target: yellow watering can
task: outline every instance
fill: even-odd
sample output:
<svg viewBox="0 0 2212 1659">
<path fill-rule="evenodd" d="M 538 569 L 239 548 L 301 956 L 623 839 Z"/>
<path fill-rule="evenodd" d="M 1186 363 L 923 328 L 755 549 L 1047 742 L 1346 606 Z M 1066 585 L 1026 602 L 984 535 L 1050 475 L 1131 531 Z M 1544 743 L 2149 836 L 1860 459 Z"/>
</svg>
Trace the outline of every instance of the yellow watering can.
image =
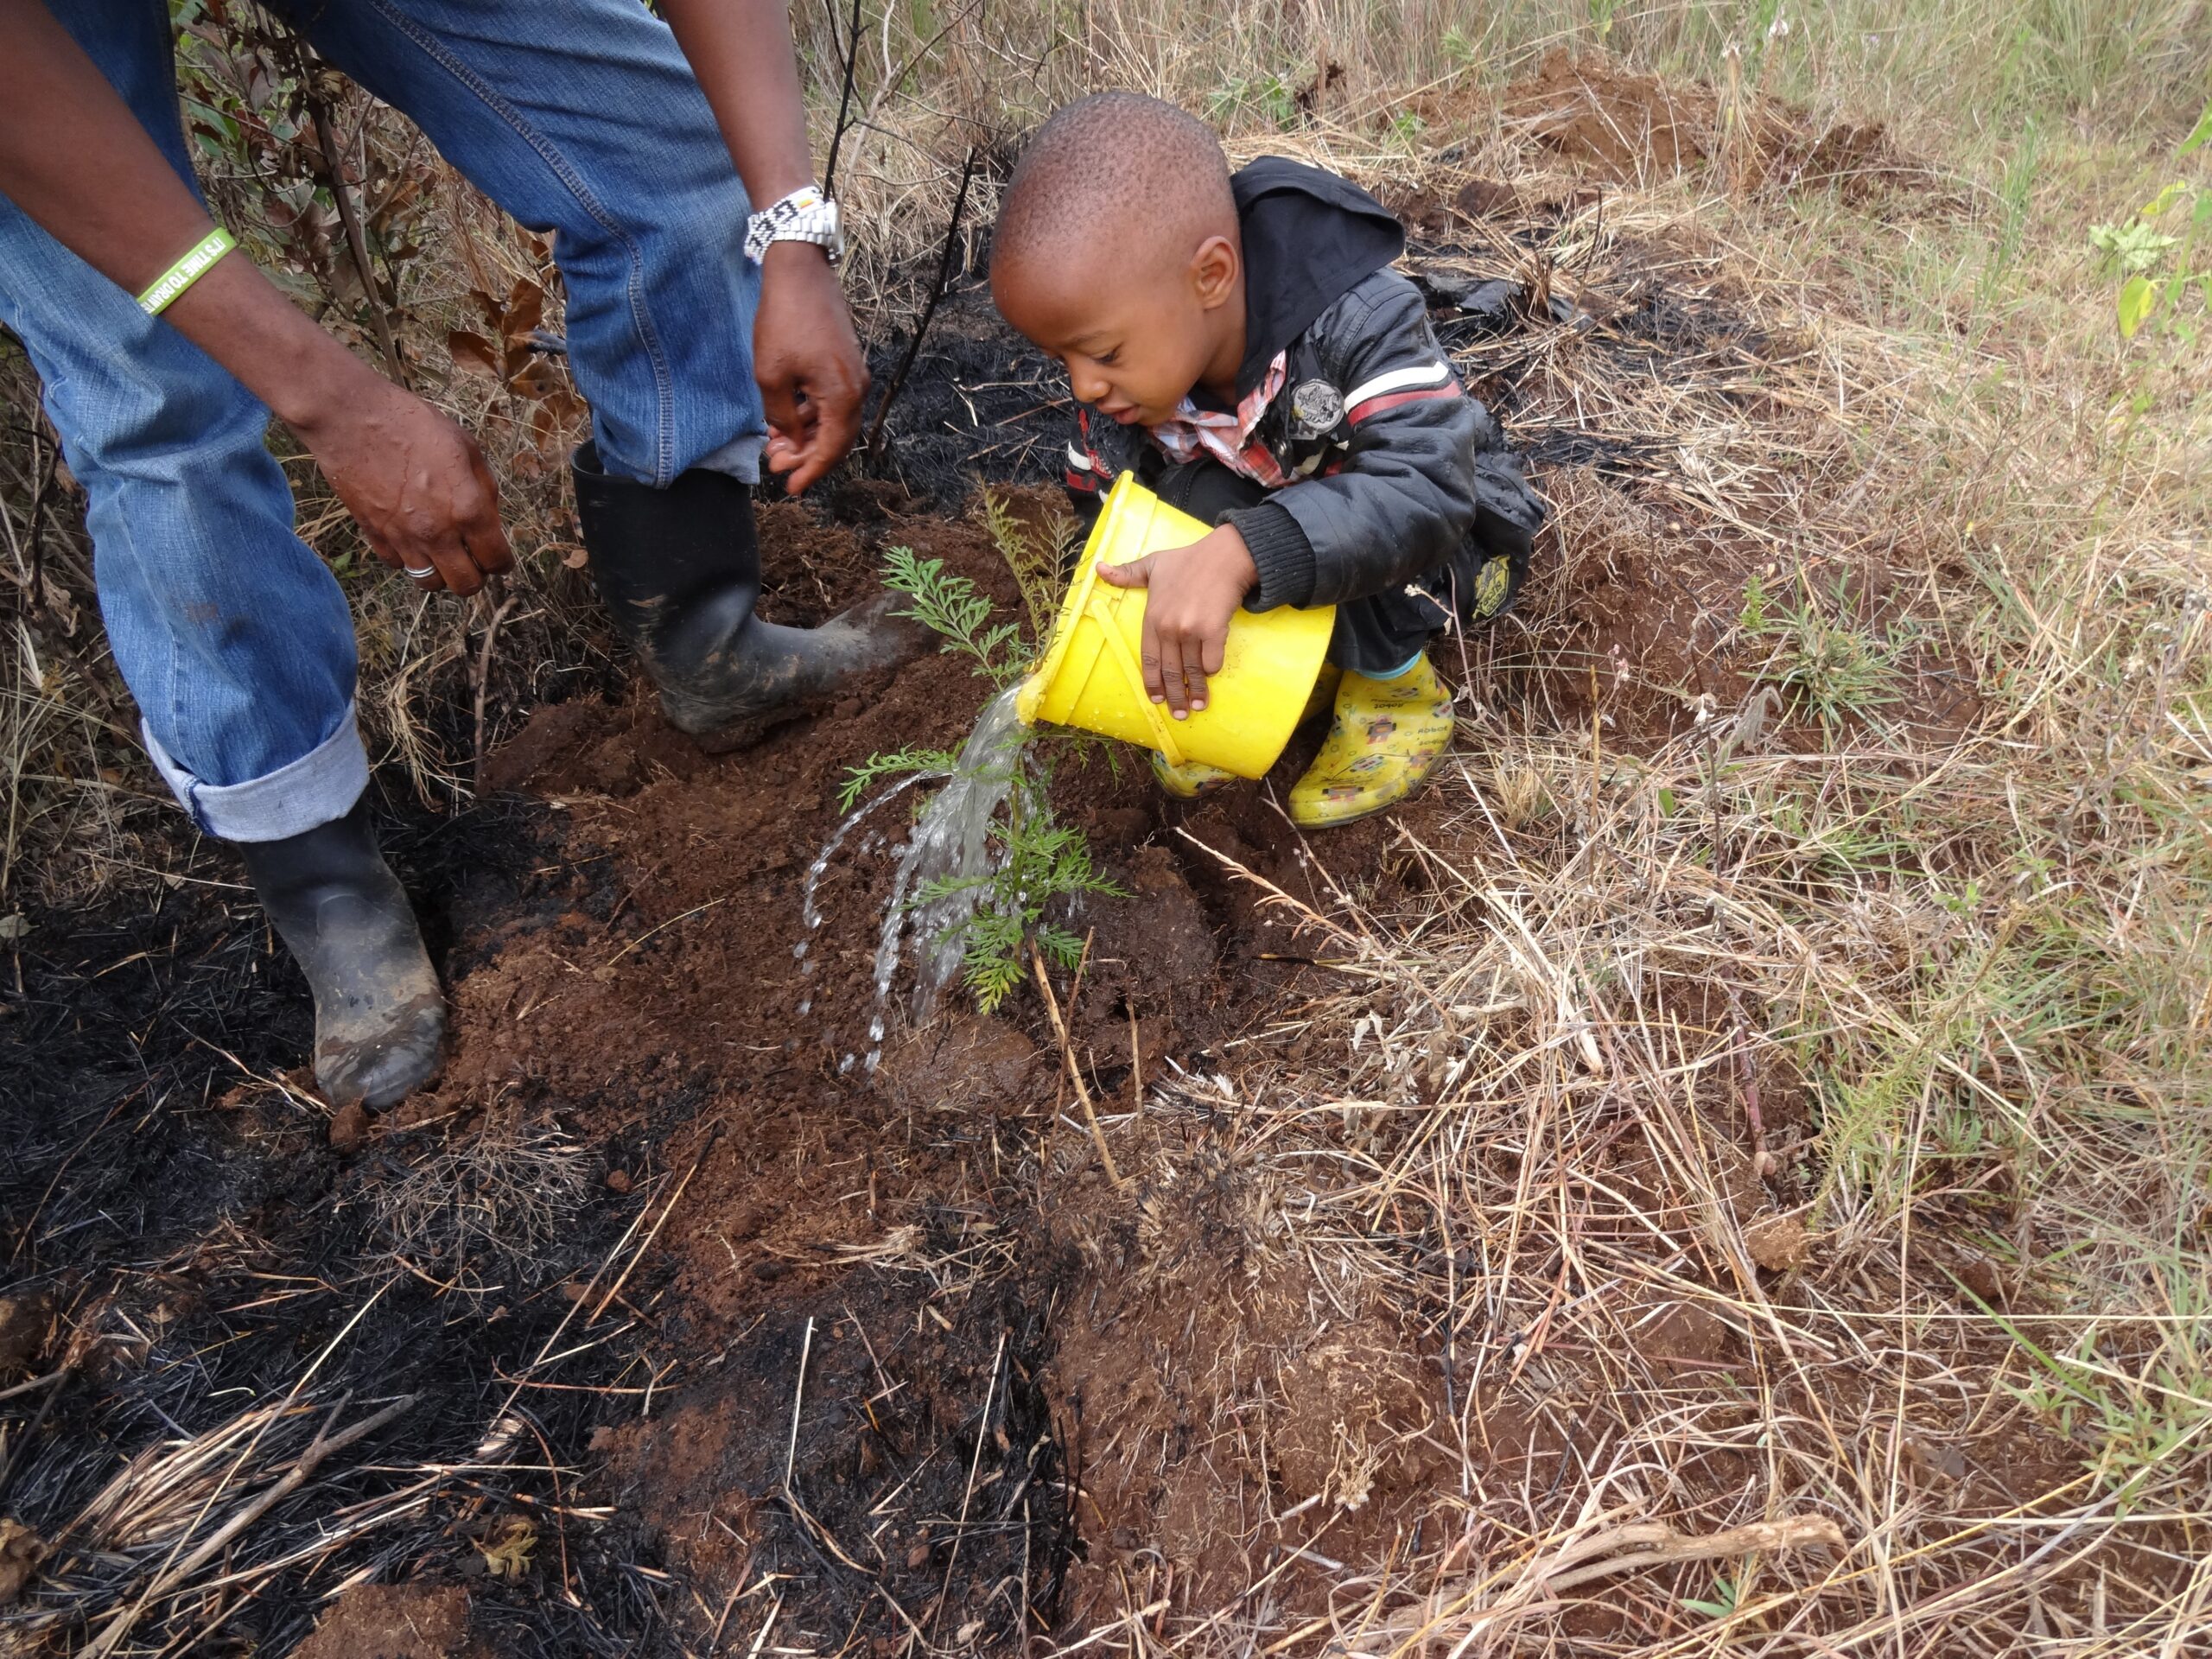
<svg viewBox="0 0 2212 1659">
<path fill-rule="evenodd" d="M 1026 725 L 1046 721 L 1155 748 L 1173 765 L 1199 760 L 1250 779 L 1263 777 L 1286 747 L 1319 676 L 1332 630 L 1334 607 L 1237 613 L 1228 631 L 1222 672 L 1207 679 L 1207 707 L 1180 721 L 1147 693 L 1139 656 L 1147 589 L 1117 588 L 1096 579 L 1099 565 L 1128 563 L 1158 550 L 1195 543 L 1211 527 L 1160 501 L 1125 471 L 1112 487 L 1089 538 L 1041 662 L 1017 691 L 1016 713 Z"/>
</svg>

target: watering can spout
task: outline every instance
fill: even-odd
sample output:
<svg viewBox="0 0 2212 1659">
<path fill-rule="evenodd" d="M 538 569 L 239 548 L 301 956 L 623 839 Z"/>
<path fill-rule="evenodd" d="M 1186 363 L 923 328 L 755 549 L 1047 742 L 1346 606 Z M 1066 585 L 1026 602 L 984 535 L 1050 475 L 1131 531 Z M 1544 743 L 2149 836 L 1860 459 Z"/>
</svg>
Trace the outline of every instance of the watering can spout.
<svg viewBox="0 0 2212 1659">
<path fill-rule="evenodd" d="M 1165 504 L 1124 472 L 1110 490 L 1084 550 L 1045 652 L 1017 693 L 1015 715 L 1026 726 L 1046 722 L 1069 726 L 1154 748 L 1173 765 L 1198 760 L 1254 779 L 1265 774 L 1286 746 L 1320 671 L 1333 627 L 1334 607 L 1239 613 L 1231 620 L 1222 671 L 1208 680 L 1208 707 L 1179 721 L 1146 692 L 1140 660 L 1146 589 L 1117 588 L 1096 580 L 1099 565 L 1126 563 L 1160 550 L 1191 544 L 1211 532 L 1209 525 Z"/>
</svg>

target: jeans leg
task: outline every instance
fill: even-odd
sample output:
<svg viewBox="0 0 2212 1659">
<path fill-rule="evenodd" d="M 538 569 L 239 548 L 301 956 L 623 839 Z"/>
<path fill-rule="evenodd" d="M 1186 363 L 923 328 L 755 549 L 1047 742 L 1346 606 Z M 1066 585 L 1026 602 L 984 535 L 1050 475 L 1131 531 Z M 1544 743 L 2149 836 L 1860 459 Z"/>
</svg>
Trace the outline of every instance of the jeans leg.
<svg viewBox="0 0 2212 1659">
<path fill-rule="evenodd" d="M 235 841 L 281 839 L 343 816 L 365 786 L 368 767 L 353 719 L 355 641 L 342 590 L 293 530 L 293 496 L 265 442 L 268 410 L 219 365 L 0 198 L 0 321 L 20 338 L 41 379 L 43 404 L 86 494 L 100 607 L 116 661 L 140 709 L 143 736 L 156 766 L 203 831 Z M 121 93 L 171 163 L 189 181 L 162 0 L 74 0 L 54 11 Z"/>
<path fill-rule="evenodd" d="M 667 26 L 633 0 L 283 0 L 287 11 L 323 54 L 372 92 L 410 115 L 452 162 L 518 221 L 551 233 L 565 286 L 570 366 L 592 410 L 594 441 L 606 471 L 659 487 L 702 463 L 755 482 L 766 429 L 750 350 L 760 271 L 742 253 L 748 202 L 706 99 Z"/>
</svg>

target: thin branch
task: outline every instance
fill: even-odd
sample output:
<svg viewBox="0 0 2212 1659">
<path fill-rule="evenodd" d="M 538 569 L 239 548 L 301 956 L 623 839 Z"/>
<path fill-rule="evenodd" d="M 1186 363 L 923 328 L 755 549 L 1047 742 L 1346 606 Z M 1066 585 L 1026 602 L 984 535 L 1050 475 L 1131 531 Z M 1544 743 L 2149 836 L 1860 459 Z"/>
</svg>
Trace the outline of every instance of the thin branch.
<svg viewBox="0 0 2212 1659">
<path fill-rule="evenodd" d="M 326 179 L 337 207 L 352 260 L 363 289 L 379 346 L 391 377 L 404 388 L 410 383 L 374 276 L 365 228 L 344 174 L 343 156 L 326 101 L 315 86 L 315 64 L 302 49 L 302 92 L 314 126 Z"/>
<path fill-rule="evenodd" d="M 1102 1130 L 1040 952 L 1032 944 L 1033 965 L 1065 1063 L 1097 1151 L 1109 1180 L 1118 1191 L 1128 1192 L 1130 1184 L 1121 1175 Z"/>
<path fill-rule="evenodd" d="M 887 385 L 868 435 L 866 449 L 872 461 L 880 454 L 887 418 L 912 369 L 948 283 L 968 194 L 980 157 L 979 147 L 971 144 L 965 158 L 941 254 L 935 282 L 899 364 Z"/>
<path fill-rule="evenodd" d="M 842 143 L 848 128 L 857 63 L 861 0 L 853 0 L 852 17 L 843 53 L 842 78 L 837 118 L 824 168 L 823 188 L 824 195 L 835 198 L 834 188 Z M 833 27 L 833 47 L 836 42 Z"/>
</svg>

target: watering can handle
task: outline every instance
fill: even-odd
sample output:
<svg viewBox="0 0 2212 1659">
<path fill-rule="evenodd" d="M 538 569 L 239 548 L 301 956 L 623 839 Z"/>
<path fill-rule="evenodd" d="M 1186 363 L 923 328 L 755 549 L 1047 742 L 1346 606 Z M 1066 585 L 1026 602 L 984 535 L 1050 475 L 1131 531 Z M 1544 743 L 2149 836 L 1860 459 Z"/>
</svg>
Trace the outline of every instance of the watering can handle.
<svg viewBox="0 0 2212 1659">
<path fill-rule="evenodd" d="M 1145 686 L 1141 665 L 1134 656 L 1120 631 L 1100 618 L 1100 630 L 1145 715 L 1154 736 L 1154 745 L 1172 766 L 1181 766 L 1185 760 L 1173 730 L 1172 723 L 1160 711 L 1160 706 L 1152 702 Z M 1084 564 L 1067 603 L 1067 615 L 1075 616 L 1088 612 L 1097 578 L 1098 562 L 1095 557 Z"/>
<path fill-rule="evenodd" d="M 1173 733 L 1172 721 L 1161 713 L 1161 705 L 1153 701 L 1145 684 L 1141 665 L 1131 651 L 1120 629 L 1109 626 L 1102 631 L 1138 699 L 1154 736 L 1154 744 L 1170 766 L 1180 766 L 1185 759 Z M 1095 564 L 1091 575 L 1095 577 Z"/>
</svg>

